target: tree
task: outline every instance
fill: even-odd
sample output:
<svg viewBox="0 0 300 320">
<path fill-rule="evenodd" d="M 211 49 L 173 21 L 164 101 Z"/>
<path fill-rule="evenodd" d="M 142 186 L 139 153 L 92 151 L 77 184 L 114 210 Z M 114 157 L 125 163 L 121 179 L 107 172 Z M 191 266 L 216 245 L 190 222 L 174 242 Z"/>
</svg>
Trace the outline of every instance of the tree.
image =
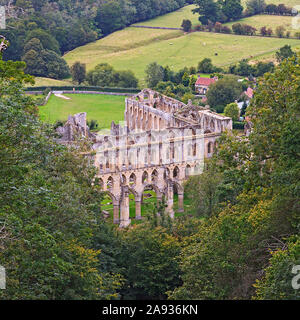
<svg viewBox="0 0 300 320">
<path fill-rule="evenodd" d="M 25 46 L 27 42 L 34 38 L 37 39 L 39 39 L 44 49 L 50 50 L 55 52 L 60 55 L 59 44 L 55 38 L 47 32 L 41 29 L 35 29 L 33 30 L 28 32 L 27 36 L 25 40 Z"/>
<path fill-rule="evenodd" d="M 238 121 L 239 119 L 240 111 L 237 104 L 235 103 L 230 103 L 225 107 L 224 112 L 225 116 L 230 117 L 231 117 L 233 121 Z"/>
<path fill-rule="evenodd" d="M 300 265 L 300 240 L 299 236 L 294 237 L 288 244 L 287 248 L 279 249 L 272 253 L 269 266 L 264 270 L 264 276 L 261 280 L 257 280 L 255 285 L 256 291 L 255 299 L 260 300 L 299 300 L 300 298 L 299 290 L 293 288 L 291 277 L 296 277 L 296 272 L 292 273 L 294 266 Z"/>
<path fill-rule="evenodd" d="M 147 84 L 150 88 L 154 88 L 158 83 L 164 79 L 164 71 L 163 67 L 159 65 L 155 62 L 154 62 L 152 63 L 151 63 L 147 66 L 145 71 L 146 75 L 146 80 Z"/>
<path fill-rule="evenodd" d="M 187 72 L 185 72 L 182 78 L 182 84 L 187 87 L 188 85 L 189 87 L 190 79 L 190 78 Z"/>
<path fill-rule="evenodd" d="M 184 19 L 181 26 L 185 32 L 190 32 L 192 27 L 192 25 L 191 21 L 187 19 L 187 20 Z"/>
<path fill-rule="evenodd" d="M 248 0 L 247 3 L 247 13 L 250 15 L 255 15 L 264 12 L 266 5 L 265 0 Z"/>
<path fill-rule="evenodd" d="M 219 11 L 219 4 L 213 0 L 195 0 L 194 3 L 197 7 L 198 8 L 192 9 L 193 13 L 197 13 L 201 16 L 199 16 L 199 20 L 203 25 L 207 25 L 209 21 L 213 22 L 214 23 L 218 21 Z"/>
<path fill-rule="evenodd" d="M 214 67 L 210 58 L 205 58 L 199 62 L 198 65 L 198 72 L 203 73 L 212 73 L 216 71 L 215 65 Z"/>
<path fill-rule="evenodd" d="M 277 6 L 274 4 L 268 4 L 267 6 L 266 4 L 265 11 L 266 12 L 270 14 L 274 14 L 277 13 Z"/>
<path fill-rule="evenodd" d="M 211 107 L 216 108 L 218 112 L 222 112 L 227 104 L 239 99 L 240 96 L 243 90 L 242 88 L 242 84 L 238 82 L 235 78 L 227 76 L 210 85 L 206 95 L 207 97 L 207 102 Z"/>
<path fill-rule="evenodd" d="M 181 252 L 182 285 L 169 294 L 169 299 L 250 299 L 254 296 L 258 299 L 299 299 L 299 292 L 292 289 L 292 270 L 293 264 L 299 264 L 299 226 L 300 218 L 298 201 L 300 180 L 299 151 L 300 142 L 299 135 L 300 124 L 297 115 L 299 111 L 298 94 L 300 85 L 299 67 L 295 56 L 284 61 L 275 70 L 273 74 L 268 73 L 259 81 L 255 95 L 247 111 L 252 123 L 252 130 L 249 137 L 239 137 L 232 134 L 221 136 L 211 164 L 215 170 L 228 178 L 231 183 L 227 185 L 226 191 L 235 190 L 236 194 L 218 215 L 204 221 L 198 232 Z"/>
<path fill-rule="evenodd" d="M 262 36 L 266 36 L 268 34 L 267 29 L 266 25 L 265 27 L 264 25 L 262 28 L 261 26 L 260 32 Z"/>
<path fill-rule="evenodd" d="M 241 4 L 241 0 L 227 0 L 219 2 L 221 3 L 221 8 L 222 12 L 227 18 L 226 20 L 228 21 L 233 20 L 237 20 L 241 18 L 243 10 L 243 6 Z"/>
<path fill-rule="evenodd" d="M 75 62 L 71 67 L 70 70 L 72 77 L 73 81 L 77 82 L 79 85 L 85 80 L 86 76 L 86 65 L 79 62 Z"/>
<path fill-rule="evenodd" d="M 94 70 L 89 71 L 87 74 L 86 79 L 90 85 L 95 86 L 105 87 L 114 86 L 114 72 L 115 72 L 114 68 L 110 65 L 106 63 L 101 63 L 96 66 Z"/>
<path fill-rule="evenodd" d="M 121 71 L 117 71 L 115 74 L 115 84 L 117 87 L 124 88 L 137 88 L 138 86 L 138 80 L 134 74 L 131 70 L 123 70 Z"/>
<path fill-rule="evenodd" d="M 219 188 L 222 181 L 222 175 L 214 170 L 210 168 L 203 172 L 200 176 L 193 176 L 189 178 L 185 185 L 185 191 L 192 204 L 193 208 L 198 216 L 210 217 L 218 213 L 220 209 L 220 198 L 221 194 Z"/>
<path fill-rule="evenodd" d="M 94 178 L 96 172 L 87 159 L 78 153 L 78 147 L 87 150 L 85 145 L 67 148 L 56 143 L 55 135 L 51 126 L 41 123 L 36 114 L 36 107 L 32 99 L 24 94 L 23 83 L 33 82 L 32 77 L 24 74 L 25 62 L 0 61 L 0 82 L 1 86 L 0 103 L 0 189 L 6 196 L 0 198 L 0 223 L 1 227 L 0 248 L 0 264 L 7 269 L 7 289 L 0 292 L 0 299 L 17 300 L 46 299 L 50 300 L 69 299 L 109 299 L 118 297 L 116 289 L 120 287 L 119 275 L 104 273 L 99 266 L 99 256 L 100 252 L 91 248 L 91 237 L 97 226 L 96 217 L 101 220 L 99 201 L 101 197 L 101 190 Z"/>
<path fill-rule="evenodd" d="M 116 30 L 123 28 L 125 25 L 123 18 L 123 12 L 119 2 L 114 0 L 109 0 L 109 1 L 102 3 L 100 6 L 95 20 L 96 20 L 98 26 L 102 31 L 104 35 L 106 35 Z"/>
<path fill-rule="evenodd" d="M 278 38 L 279 37 L 281 38 L 284 37 L 285 28 L 282 26 L 278 26 L 277 28 L 276 26 L 275 32 Z"/>
<path fill-rule="evenodd" d="M 180 284 L 180 272 L 178 262 L 178 257 L 180 252 L 180 248 L 178 240 L 168 232 L 166 228 L 160 226 L 154 227 L 149 223 L 146 222 L 141 225 L 136 226 L 122 234 L 122 249 L 120 254 L 118 263 L 122 266 L 126 280 L 126 285 L 121 293 L 125 299 L 165 299 L 167 291 L 172 290 Z"/>
<path fill-rule="evenodd" d="M 292 50 L 290 45 L 286 45 L 282 47 L 276 53 L 276 59 L 278 62 L 282 62 L 282 61 L 291 57 L 296 56 L 295 52 Z"/>
<path fill-rule="evenodd" d="M 40 40 L 36 38 L 32 38 L 25 46 L 24 49 L 25 53 L 22 59 L 26 64 L 27 66 L 25 71 L 30 74 L 37 76 L 47 77 L 57 79 L 62 79 L 66 78 L 70 75 L 70 71 L 68 66 L 65 60 L 59 56 L 56 52 L 49 50 L 45 50 Z"/>
</svg>

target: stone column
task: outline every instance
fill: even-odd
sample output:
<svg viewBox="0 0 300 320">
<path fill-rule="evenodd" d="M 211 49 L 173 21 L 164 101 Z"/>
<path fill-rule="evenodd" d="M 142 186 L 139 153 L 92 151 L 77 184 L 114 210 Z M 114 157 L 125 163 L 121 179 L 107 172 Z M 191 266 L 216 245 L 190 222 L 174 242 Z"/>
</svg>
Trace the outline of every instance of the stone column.
<svg viewBox="0 0 300 320">
<path fill-rule="evenodd" d="M 168 184 L 167 191 L 167 213 L 171 216 L 169 217 L 174 218 L 173 201 L 173 186 L 171 182 Z"/>
<path fill-rule="evenodd" d="M 121 201 L 121 211 L 120 228 L 122 228 L 127 227 L 131 222 L 130 218 L 129 201 L 129 193 L 128 186 L 124 187 L 123 186 Z"/>
<path fill-rule="evenodd" d="M 136 197 L 135 201 L 136 213 L 135 219 L 137 220 L 141 220 L 142 219 L 141 212 L 142 201 L 141 196 L 140 197 Z"/>
<path fill-rule="evenodd" d="M 184 211 L 184 193 L 178 193 L 178 212 L 183 213 Z"/>
<path fill-rule="evenodd" d="M 159 204 L 162 200 L 162 198 L 163 194 L 161 192 L 157 192 L 156 195 L 157 200 L 157 204 Z"/>
<path fill-rule="evenodd" d="M 120 223 L 120 219 L 119 214 L 120 208 L 119 204 L 114 204 L 113 207 L 113 222 L 114 224 L 118 224 Z"/>
</svg>

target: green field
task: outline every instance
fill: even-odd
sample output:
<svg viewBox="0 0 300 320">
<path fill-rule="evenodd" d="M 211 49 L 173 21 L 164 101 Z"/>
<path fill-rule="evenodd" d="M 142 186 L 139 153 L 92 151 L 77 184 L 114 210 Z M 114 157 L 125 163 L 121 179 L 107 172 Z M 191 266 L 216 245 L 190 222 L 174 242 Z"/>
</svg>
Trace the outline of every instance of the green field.
<svg viewBox="0 0 300 320">
<path fill-rule="evenodd" d="M 71 86 L 72 84 L 71 80 L 58 80 L 49 78 L 39 77 L 35 77 L 35 85 L 33 86 Z M 31 87 L 31 85 L 26 85 L 29 87 Z"/>
<path fill-rule="evenodd" d="M 286 44 L 290 45 L 294 48 L 300 48 L 300 41 L 293 39 L 284 39 L 242 36 L 223 34 L 219 34 L 204 32 L 197 32 L 184 35 L 181 31 L 143 29 L 130 27 L 112 34 L 105 38 L 74 50 L 65 55 L 66 60 L 70 66 L 76 61 L 80 61 L 86 63 L 88 71 L 101 62 L 106 62 L 112 65 L 117 69 L 122 70 L 130 69 L 134 72 L 140 81 L 141 86 L 145 85 L 144 76 L 144 70 L 148 64 L 155 61 L 164 66 L 168 65 L 175 71 L 186 66 L 196 66 L 201 59 L 208 57 L 218 66 L 225 66 L 238 61 L 244 58 L 253 58 L 262 56 L 267 57 L 273 57 L 275 53 L 278 49 Z"/>
<path fill-rule="evenodd" d="M 157 17 L 153 19 L 146 21 L 134 24 L 136 26 L 142 25 L 146 26 L 159 27 L 180 28 L 182 23 L 182 19 L 187 19 L 191 21 L 193 25 L 199 24 L 199 20 L 198 19 L 199 15 L 197 14 L 193 14 L 191 10 L 197 7 L 194 5 L 190 5 L 182 8 L 174 12 L 169 13 L 165 15 Z"/>
<path fill-rule="evenodd" d="M 258 33 L 260 32 L 260 28 L 264 26 L 272 28 L 273 32 L 274 35 L 276 27 L 281 26 L 285 27 L 286 31 L 290 31 L 291 32 L 291 36 L 293 36 L 295 32 L 300 31 L 298 30 L 293 29 L 292 23 L 292 19 L 294 19 L 290 16 L 284 16 L 262 15 L 256 15 L 250 17 L 239 20 L 234 22 L 226 23 L 227 26 L 231 27 L 233 24 L 238 23 L 245 23 L 250 25 L 256 28 Z"/>
<path fill-rule="evenodd" d="M 287 6 L 292 7 L 296 5 L 300 5 L 299 0 L 265 0 L 265 3 L 268 4 L 273 4 L 278 5 L 283 3 Z M 246 7 L 246 4 L 248 0 L 241 0 L 241 2 L 244 8 Z"/>
<path fill-rule="evenodd" d="M 39 107 L 41 120 L 51 123 L 54 123 L 58 120 L 67 120 L 68 116 L 71 115 L 82 112 L 86 112 L 88 121 L 89 120 L 93 119 L 98 121 L 99 129 L 110 128 L 111 121 L 119 122 L 124 120 L 125 100 L 124 96 L 77 94 L 67 94 L 64 96 L 70 97 L 70 100 L 66 100 L 52 95 L 46 106 Z"/>
</svg>

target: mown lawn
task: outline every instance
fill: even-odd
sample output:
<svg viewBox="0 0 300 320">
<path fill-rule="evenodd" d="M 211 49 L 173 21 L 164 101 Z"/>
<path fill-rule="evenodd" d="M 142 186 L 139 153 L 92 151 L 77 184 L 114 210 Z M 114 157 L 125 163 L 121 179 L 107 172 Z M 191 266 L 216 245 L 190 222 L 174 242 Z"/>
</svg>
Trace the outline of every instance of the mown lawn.
<svg viewBox="0 0 300 320">
<path fill-rule="evenodd" d="M 98 121 L 99 129 L 110 128 L 111 121 L 115 121 L 117 123 L 124 120 L 125 100 L 125 96 L 98 95 L 83 94 L 67 94 L 64 96 L 70 97 L 70 100 L 66 100 L 52 95 L 49 100 L 46 106 L 39 107 L 40 112 L 40 116 L 42 120 L 50 123 L 54 123 L 58 120 L 67 120 L 68 116 L 71 115 L 82 112 L 86 112 L 88 121 L 89 120 L 93 119 Z"/>
</svg>

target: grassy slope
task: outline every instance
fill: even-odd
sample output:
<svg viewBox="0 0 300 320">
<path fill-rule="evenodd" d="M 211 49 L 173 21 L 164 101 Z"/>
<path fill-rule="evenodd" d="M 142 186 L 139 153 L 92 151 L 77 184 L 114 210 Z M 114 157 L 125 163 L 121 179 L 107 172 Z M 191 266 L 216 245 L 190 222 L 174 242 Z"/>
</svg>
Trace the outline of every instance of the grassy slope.
<svg viewBox="0 0 300 320">
<path fill-rule="evenodd" d="M 276 27 L 280 26 L 284 26 L 286 30 L 287 31 L 291 31 L 291 35 L 300 30 L 297 30 L 293 29 L 292 24 L 292 20 L 293 18 L 289 16 L 284 16 L 262 15 L 255 15 L 257 16 L 253 16 L 246 18 L 242 19 L 238 21 L 227 23 L 226 25 L 230 26 L 238 22 L 241 23 L 245 23 L 250 25 L 254 27 L 259 31 L 260 28 L 264 26 L 271 27 L 273 31 L 274 35 Z"/>
<path fill-rule="evenodd" d="M 190 5 L 185 7 L 184 7 L 174 12 L 161 16 L 155 18 L 147 21 L 133 24 L 137 26 L 142 25 L 156 27 L 161 27 L 180 28 L 181 26 L 183 18 L 184 19 L 190 19 L 193 25 L 199 24 L 198 15 L 199 14 L 193 14 L 191 10 L 197 7 L 194 5 Z"/>
<path fill-rule="evenodd" d="M 99 129 L 106 128 L 110 128 L 111 121 L 119 122 L 124 120 L 125 96 L 96 95 L 71 94 L 66 96 L 71 98 L 71 100 L 65 100 L 52 95 L 46 106 L 40 107 L 40 115 L 42 120 L 47 122 L 54 123 L 58 120 L 66 120 L 69 115 L 73 115 L 80 112 L 87 112 L 87 119 L 89 120 L 94 119 L 98 121 Z"/>
<path fill-rule="evenodd" d="M 266 4 L 273 4 L 278 5 L 283 3 L 287 6 L 292 7 L 298 4 L 299 6 L 299 0 L 265 0 Z M 244 8 L 246 7 L 246 4 L 248 0 L 241 0 L 241 2 Z"/>
<path fill-rule="evenodd" d="M 33 86 L 72 86 L 72 84 L 71 80 L 58 80 L 49 78 L 39 77 L 35 77 L 35 85 Z M 31 85 L 28 85 L 28 87 L 31 87 Z"/>
<path fill-rule="evenodd" d="M 91 69 L 101 62 L 106 62 L 111 64 L 117 69 L 131 69 L 140 80 L 140 85 L 144 87 L 144 70 L 148 64 L 155 61 L 162 65 L 168 65 L 175 70 L 177 70 L 185 66 L 196 66 L 201 59 L 208 57 L 212 59 L 213 63 L 219 66 L 227 65 L 245 58 L 253 57 L 262 55 L 271 56 L 281 47 L 286 44 L 300 48 L 300 41 L 291 39 L 280 39 L 229 35 L 200 32 L 193 33 L 185 35 L 180 31 L 159 30 L 130 28 L 127 28 L 89 45 L 73 50 L 64 57 L 70 65 L 78 60 L 87 64 L 87 70 Z M 218 53 L 217 57 L 214 53 Z"/>
</svg>

